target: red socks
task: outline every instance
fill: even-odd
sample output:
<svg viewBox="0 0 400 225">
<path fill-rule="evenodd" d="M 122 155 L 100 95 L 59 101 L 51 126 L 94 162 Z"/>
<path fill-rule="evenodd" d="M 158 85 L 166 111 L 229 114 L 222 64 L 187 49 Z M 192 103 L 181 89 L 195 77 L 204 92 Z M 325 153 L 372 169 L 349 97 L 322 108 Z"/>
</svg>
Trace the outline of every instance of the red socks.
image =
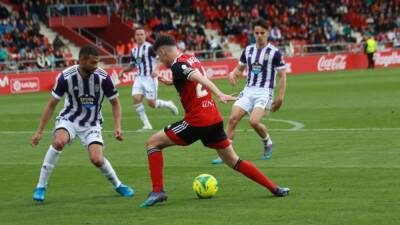
<svg viewBox="0 0 400 225">
<path fill-rule="evenodd" d="M 161 150 L 161 149 L 155 147 L 155 148 L 148 149 L 147 154 L 148 154 L 148 158 L 150 173 L 151 178 L 152 182 L 153 192 L 159 192 L 163 191 L 163 156 Z"/>
<path fill-rule="evenodd" d="M 256 166 L 249 162 L 244 160 L 239 160 L 235 166 L 234 169 L 238 171 L 247 177 L 251 179 L 261 185 L 269 189 L 271 192 L 278 187 L 278 186 L 259 170 Z"/>
</svg>

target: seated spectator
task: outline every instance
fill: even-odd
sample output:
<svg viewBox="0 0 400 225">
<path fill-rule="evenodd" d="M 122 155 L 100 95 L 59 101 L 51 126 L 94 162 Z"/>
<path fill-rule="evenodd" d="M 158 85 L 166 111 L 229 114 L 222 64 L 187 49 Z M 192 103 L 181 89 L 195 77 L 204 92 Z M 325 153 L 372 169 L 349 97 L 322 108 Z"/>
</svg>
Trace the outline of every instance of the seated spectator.
<svg viewBox="0 0 400 225">
<path fill-rule="evenodd" d="M 8 51 L 5 45 L 6 44 L 2 44 L 1 46 L 0 44 L 0 63 L 4 62 L 8 60 Z"/>
<path fill-rule="evenodd" d="M 66 67 L 66 64 L 62 53 L 60 49 L 58 50 L 56 50 L 54 55 L 55 59 L 55 62 L 56 68 L 62 68 Z"/>
<path fill-rule="evenodd" d="M 63 42 L 59 36 L 60 35 L 56 35 L 55 39 L 54 39 L 52 44 L 54 49 L 54 50 L 58 50 L 63 47 L 65 46 L 64 42 Z"/>
</svg>

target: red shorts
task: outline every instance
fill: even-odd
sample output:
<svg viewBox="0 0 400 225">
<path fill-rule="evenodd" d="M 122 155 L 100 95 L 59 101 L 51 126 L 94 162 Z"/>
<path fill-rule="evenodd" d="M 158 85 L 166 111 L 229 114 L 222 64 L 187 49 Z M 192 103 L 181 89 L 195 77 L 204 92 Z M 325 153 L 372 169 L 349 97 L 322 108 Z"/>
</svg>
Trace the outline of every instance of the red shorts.
<svg viewBox="0 0 400 225">
<path fill-rule="evenodd" d="M 230 145 L 230 141 L 228 139 L 224 130 L 223 122 L 222 121 L 218 123 L 208 126 L 202 127 L 197 127 L 189 125 L 186 121 L 182 120 L 181 121 L 171 124 L 164 128 L 165 133 L 175 144 L 184 146 L 189 145 L 200 139 L 204 145 L 210 148 L 217 149 L 222 149 L 227 147 Z"/>
</svg>

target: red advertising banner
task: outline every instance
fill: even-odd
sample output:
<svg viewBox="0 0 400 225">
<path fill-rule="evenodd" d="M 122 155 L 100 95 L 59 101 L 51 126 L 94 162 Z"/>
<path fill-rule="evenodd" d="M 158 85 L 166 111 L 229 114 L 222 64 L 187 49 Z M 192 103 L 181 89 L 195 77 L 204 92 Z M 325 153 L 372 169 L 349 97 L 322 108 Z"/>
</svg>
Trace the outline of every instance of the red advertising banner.
<svg viewBox="0 0 400 225">
<path fill-rule="evenodd" d="M 345 54 L 315 55 L 308 56 L 286 57 L 287 71 L 292 74 L 310 73 L 315 72 L 360 69 L 367 68 L 367 58 L 365 54 L 361 53 L 347 53 Z M 62 71 L 50 71 L 46 72 L 36 72 L 16 74 L 0 74 L 0 95 L 9 94 L 15 94 L 31 92 L 48 91 L 53 87 L 56 76 Z M 202 62 L 208 77 L 211 79 L 217 79 L 226 78 L 229 72 L 233 70 L 237 63 L 237 59 L 227 59 L 219 61 L 206 61 Z M 380 52 L 374 55 L 376 67 L 400 67 L 400 50 L 388 52 Z M 132 85 L 137 70 L 124 74 L 119 80 L 118 75 L 121 67 L 111 67 L 105 69 L 109 74 L 115 84 L 121 86 Z M 171 79 L 172 75 L 170 70 L 162 67 L 159 75 Z"/>
</svg>

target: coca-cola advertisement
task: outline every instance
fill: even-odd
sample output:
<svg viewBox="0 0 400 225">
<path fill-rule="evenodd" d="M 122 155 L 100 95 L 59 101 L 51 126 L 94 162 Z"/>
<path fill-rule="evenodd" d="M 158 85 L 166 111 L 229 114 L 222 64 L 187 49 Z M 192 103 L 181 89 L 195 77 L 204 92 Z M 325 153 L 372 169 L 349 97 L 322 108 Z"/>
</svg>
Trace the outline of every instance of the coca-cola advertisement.
<svg viewBox="0 0 400 225">
<path fill-rule="evenodd" d="M 326 55 L 322 55 L 324 56 L 321 56 L 318 62 L 317 67 L 318 71 L 327 71 L 342 70 L 346 69 L 346 65 L 347 55 L 336 55 L 332 56 Z"/>
</svg>

